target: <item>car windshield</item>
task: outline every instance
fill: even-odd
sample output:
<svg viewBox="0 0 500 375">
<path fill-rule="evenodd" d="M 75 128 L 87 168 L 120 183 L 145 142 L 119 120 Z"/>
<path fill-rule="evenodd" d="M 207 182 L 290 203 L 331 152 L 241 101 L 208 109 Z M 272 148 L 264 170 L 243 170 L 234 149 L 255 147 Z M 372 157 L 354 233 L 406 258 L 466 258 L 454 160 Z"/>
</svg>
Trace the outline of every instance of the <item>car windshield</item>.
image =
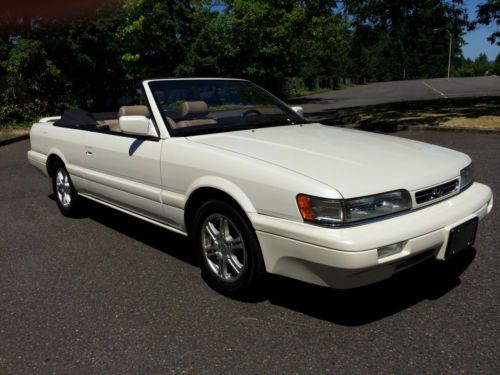
<svg viewBox="0 0 500 375">
<path fill-rule="evenodd" d="M 182 136 L 267 127 L 303 123 L 307 121 L 278 99 L 260 87 L 248 81 L 240 80 L 206 79 L 187 79 L 183 80 L 166 80 L 150 81 L 149 85 L 165 122 L 170 128 L 173 135 Z"/>
</svg>

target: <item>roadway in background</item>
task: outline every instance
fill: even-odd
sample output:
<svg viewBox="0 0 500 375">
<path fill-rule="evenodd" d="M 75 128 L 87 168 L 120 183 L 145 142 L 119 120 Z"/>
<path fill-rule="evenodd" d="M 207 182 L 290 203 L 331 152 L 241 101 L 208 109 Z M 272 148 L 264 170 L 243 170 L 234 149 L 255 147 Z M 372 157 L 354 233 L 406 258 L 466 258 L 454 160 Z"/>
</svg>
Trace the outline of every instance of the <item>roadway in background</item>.
<svg viewBox="0 0 500 375">
<path fill-rule="evenodd" d="M 306 116 L 321 117 L 321 112 L 328 112 L 334 109 L 406 101 L 427 100 L 447 98 L 488 96 L 500 96 L 500 76 L 485 76 L 483 77 L 451 78 L 448 82 L 447 78 L 372 83 L 365 85 L 359 85 L 340 90 L 331 91 L 293 99 L 288 101 L 294 105 L 302 105 Z"/>
</svg>

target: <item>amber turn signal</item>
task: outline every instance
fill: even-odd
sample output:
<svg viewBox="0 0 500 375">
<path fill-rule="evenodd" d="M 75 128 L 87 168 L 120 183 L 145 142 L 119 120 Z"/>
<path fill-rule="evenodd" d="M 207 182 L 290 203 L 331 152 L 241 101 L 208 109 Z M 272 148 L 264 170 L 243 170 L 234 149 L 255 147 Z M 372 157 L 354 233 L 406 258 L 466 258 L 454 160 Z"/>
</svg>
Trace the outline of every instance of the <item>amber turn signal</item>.
<svg viewBox="0 0 500 375">
<path fill-rule="evenodd" d="M 315 215 L 311 207 L 311 203 L 309 197 L 303 194 L 298 194 L 296 200 L 297 198 L 297 202 L 302 218 L 305 220 L 312 221 L 315 219 Z"/>
</svg>

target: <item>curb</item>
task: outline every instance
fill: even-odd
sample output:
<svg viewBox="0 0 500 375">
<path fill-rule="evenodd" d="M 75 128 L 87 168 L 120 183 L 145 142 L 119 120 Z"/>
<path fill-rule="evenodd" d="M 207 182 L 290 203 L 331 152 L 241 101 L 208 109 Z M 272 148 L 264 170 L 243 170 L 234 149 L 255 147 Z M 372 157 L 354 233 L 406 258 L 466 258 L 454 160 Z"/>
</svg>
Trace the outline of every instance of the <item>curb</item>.
<svg viewBox="0 0 500 375">
<path fill-rule="evenodd" d="M 18 142 L 24 140 L 29 139 L 29 134 L 24 134 L 26 135 L 19 136 L 12 138 L 10 138 L 6 140 L 0 141 L 0 147 L 8 145 L 12 143 Z"/>
</svg>

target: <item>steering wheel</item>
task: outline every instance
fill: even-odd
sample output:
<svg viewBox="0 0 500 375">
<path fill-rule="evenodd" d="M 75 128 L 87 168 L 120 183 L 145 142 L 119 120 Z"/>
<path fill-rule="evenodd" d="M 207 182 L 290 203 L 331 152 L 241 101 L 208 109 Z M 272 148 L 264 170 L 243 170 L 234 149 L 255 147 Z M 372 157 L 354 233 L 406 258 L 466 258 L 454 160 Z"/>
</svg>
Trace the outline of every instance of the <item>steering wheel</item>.
<svg viewBox="0 0 500 375">
<path fill-rule="evenodd" d="M 256 109 L 249 109 L 242 113 L 242 117 L 246 117 L 252 115 L 257 115 L 259 116 L 263 114 L 258 110 Z"/>
</svg>

